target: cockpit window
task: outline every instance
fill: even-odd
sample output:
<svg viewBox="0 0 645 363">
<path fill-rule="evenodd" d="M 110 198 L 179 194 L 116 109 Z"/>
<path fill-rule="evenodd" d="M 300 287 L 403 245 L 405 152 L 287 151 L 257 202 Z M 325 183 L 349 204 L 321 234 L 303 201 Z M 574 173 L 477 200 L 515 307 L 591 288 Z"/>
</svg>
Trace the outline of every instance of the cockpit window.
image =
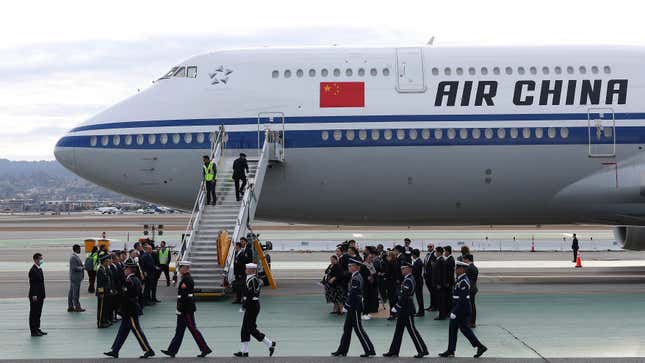
<svg viewBox="0 0 645 363">
<path fill-rule="evenodd" d="M 197 67 L 195 66 L 189 66 L 187 69 L 187 78 L 196 78 L 197 74 Z"/>
<path fill-rule="evenodd" d="M 176 72 L 179 67 L 174 67 L 163 76 L 159 79 L 165 79 L 169 78 Z"/>
<path fill-rule="evenodd" d="M 184 67 L 179 67 L 181 68 L 177 69 L 173 76 L 174 77 L 186 77 L 186 68 Z"/>
</svg>

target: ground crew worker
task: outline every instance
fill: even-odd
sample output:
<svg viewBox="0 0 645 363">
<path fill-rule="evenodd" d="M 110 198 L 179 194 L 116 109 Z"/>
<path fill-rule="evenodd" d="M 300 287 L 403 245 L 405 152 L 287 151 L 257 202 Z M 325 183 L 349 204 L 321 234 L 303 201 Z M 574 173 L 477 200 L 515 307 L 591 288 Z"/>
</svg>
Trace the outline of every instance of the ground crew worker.
<svg viewBox="0 0 645 363">
<path fill-rule="evenodd" d="M 148 358 L 155 355 L 139 323 L 139 317 L 142 313 L 141 305 L 139 303 L 139 296 L 141 293 L 141 282 L 135 273 L 137 271 L 138 265 L 133 259 L 129 258 L 125 263 L 126 275 L 123 300 L 121 306 L 121 314 L 123 318 L 115 340 L 109 352 L 103 354 L 111 357 L 118 358 L 120 350 L 130 332 L 133 332 L 143 351 L 145 352 L 140 358 Z"/>
<path fill-rule="evenodd" d="M 239 201 L 244 194 L 245 189 L 247 181 L 246 173 L 250 172 L 246 158 L 246 154 L 240 152 L 239 158 L 234 161 L 233 166 L 233 177 L 235 186 L 235 190 L 236 200 Z M 242 185 L 240 187 L 240 181 L 242 181 Z"/>
<path fill-rule="evenodd" d="M 412 272 L 412 264 L 408 262 L 404 262 L 401 267 L 402 272 L 404 276 L 403 281 L 400 286 L 400 290 L 396 306 L 391 309 L 393 313 L 398 314 L 394 337 L 388 352 L 383 354 L 384 357 L 398 357 L 400 350 L 404 328 L 407 328 L 413 342 L 417 351 L 415 358 L 421 358 L 429 354 L 428 350 L 421 336 L 414 325 L 414 317 L 415 309 L 413 299 L 416 284 Z"/>
<path fill-rule="evenodd" d="M 215 163 L 211 161 L 209 156 L 205 155 L 203 157 L 203 166 L 202 170 L 203 174 L 203 179 L 205 183 L 206 189 L 206 196 L 207 198 L 206 205 L 216 205 L 216 195 L 215 191 L 216 187 L 216 179 L 217 169 Z"/>
<path fill-rule="evenodd" d="M 159 250 L 158 255 L 159 266 L 161 270 L 160 272 L 164 273 L 166 280 L 166 287 L 170 286 L 169 266 L 171 257 L 170 254 L 170 249 L 166 245 L 166 241 L 161 241 Z"/>
<path fill-rule="evenodd" d="M 573 261 L 574 263 L 578 260 L 577 259 L 579 248 L 579 242 L 575 233 L 573 235 L 572 246 L 571 246 L 573 253 Z"/>
<path fill-rule="evenodd" d="M 241 350 L 233 355 L 237 357 L 248 357 L 248 348 L 251 336 L 260 342 L 264 343 L 269 350 L 269 356 L 273 356 L 276 346 L 276 342 L 269 339 L 257 329 L 256 321 L 260 311 L 260 301 L 259 301 L 262 283 L 257 277 L 257 265 L 253 263 L 246 263 L 246 281 L 244 288 L 241 312 L 243 313 L 243 320 L 241 328 Z"/>
<path fill-rule="evenodd" d="M 449 336 L 449 342 L 448 349 L 444 352 L 439 354 L 440 357 L 454 357 L 457 340 L 457 330 L 461 331 L 463 335 L 467 338 L 472 346 L 478 348 L 474 357 L 479 358 L 487 349 L 477 338 L 469 326 L 471 312 L 470 293 L 470 282 L 466 274 L 468 264 L 457 260 L 455 268 L 458 276 L 457 281 L 454 287 L 452 296 L 453 302 L 450 315 Z"/>
<path fill-rule="evenodd" d="M 190 273 L 190 267 L 191 263 L 188 261 L 178 261 L 178 267 L 181 278 L 178 289 L 177 304 L 176 315 L 177 313 L 177 322 L 175 334 L 167 350 L 161 350 L 162 353 L 171 357 L 175 357 L 181 346 L 186 328 L 190 331 L 201 352 L 197 357 L 205 357 L 212 352 L 205 341 L 202 334 L 196 327 L 194 315 L 196 307 L 193 295 L 194 293 L 194 283 Z"/>
<path fill-rule="evenodd" d="M 98 247 L 94 246 L 91 252 L 87 254 L 85 265 L 85 269 L 88 273 L 89 283 L 88 289 L 88 293 L 95 293 L 95 288 L 96 272 L 98 269 L 99 262 L 98 259 Z"/>
<path fill-rule="evenodd" d="M 106 328 L 112 325 L 112 320 L 110 316 L 111 310 L 109 300 L 113 290 L 112 277 L 109 266 L 111 261 L 111 256 L 106 254 L 101 257 L 100 261 L 101 263 L 97 272 L 96 297 L 97 295 L 97 328 Z"/>
<path fill-rule="evenodd" d="M 330 355 L 335 356 L 346 356 L 350 346 L 352 330 L 356 333 L 363 348 L 365 353 L 360 357 L 368 357 L 376 355 L 373 345 L 363 328 L 361 322 L 361 318 L 363 307 L 362 297 L 364 284 L 363 278 L 359 270 L 361 265 L 360 261 L 354 259 L 350 259 L 348 266 L 351 277 L 348 286 L 347 298 L 343 309 L 347 311 L 342 335 L 338 349 Z"/>
</svg>

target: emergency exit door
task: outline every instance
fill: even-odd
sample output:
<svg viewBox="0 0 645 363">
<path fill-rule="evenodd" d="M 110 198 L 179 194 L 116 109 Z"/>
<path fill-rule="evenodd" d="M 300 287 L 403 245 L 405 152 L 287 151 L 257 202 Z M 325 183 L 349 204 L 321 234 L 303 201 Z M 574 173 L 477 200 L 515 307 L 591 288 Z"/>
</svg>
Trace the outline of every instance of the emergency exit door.
<svg viewBox="0 0 645 363">
<path fill-rule="evenodd" d="M 615 121 L 613 109 L 609 108 L 592 108 L 588 110 L 588 131 L 589 153 L 589 157 L 615 157 L 616 135 Z"/>
<path fill-rule="evenodd" d="M 397 73 L 397 84 L 396 88 L 398 92 L 411 93 L 416 92 L 420 93 L 426 90 L 423 65 L 423 53 L 421 48 L 398 48 L 396 51 Z"/>
</svg>

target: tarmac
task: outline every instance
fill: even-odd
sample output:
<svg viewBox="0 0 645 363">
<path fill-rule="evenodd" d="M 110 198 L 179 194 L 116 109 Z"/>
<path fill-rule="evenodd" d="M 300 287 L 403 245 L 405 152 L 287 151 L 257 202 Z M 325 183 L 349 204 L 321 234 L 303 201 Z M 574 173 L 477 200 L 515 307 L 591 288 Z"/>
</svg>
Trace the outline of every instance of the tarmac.
<svg viewBox="0 0 645 363">
<path fill-rule="evenodd" d="M 568 252 L 474 252 L 480 270 L 477 336 L 489 347 L 483 362 L 643 362 L 645 354 L 645 313 L 645 252 L 615 251 L 587 251 L 583 253 L 583 269 L 574 268 Z M 83 282 L 82 303 L 88 310 L 83 313 L 68 313 L 66 297 L 68 288 L 66 264 L 72 243 L 76 242 L 81 225 L 75 231 L 41 230 L 36 235 L 28 230 L 29 223 L 23 222 L 24 231 L 2 232 L 4 221 L 0 221 L 0 309 L 4 314 L 0 323 L 1 359 L 9 361 L 85 362 L 102 361 L 102 352 L 109 350 L 118 326 L 98 330 L 95 326 L 96 299 L 86 292 L 87 284 Z M 328 314 L 331 307 L 325 303 L 322 288 L 316 283 L 323 274 L 330 252 L 284 251 L 271 254 L 278 289 L 264 288 L 258 328 L 279 343 L 275 356 L 269 359 L 265 346 L 252 340 L 249 361 L 285 362 L 328 362 L 341 360 L 328 355 L 337 348 L 344 318 Z M 227 298 L 198 301 L 197 324 L 214 351 L 210 359 L 196 359 L 197 347 L 188 333 L 179 355 L 182 361 L 244 362 L 230 356 L 239 349 L 240 312 Z M 140 321 L 159 358 L 174 334 L 176 290 L 164 286 L 163 277 L 158 288 L 162 303 L 146 309 Z M 45 254 L 44 270 L 48 296 L 43 311 L 42 328 L 49 335 L 39 338 L 30 338 L 28 329 L 27 274 L 30 257 L 36 250 Z M 448 321 L 433 321 L 433 314 L 416 320 L 416 324 L 428 346 L 432 357 L 445 350 L 448 336 Z M 379 354 L 385 352 L 392 339 L 394 323 L 376 318 L 363 323 Z M 460 335 L 456 360 L 433 358 L 432 361 L 473 362 L 473 350 Z M 121 358 L 137 358 L 141 353 L 135 339 L 129 337 L 121 353 Z M 414 349 L 409 337 L 405 336 L 400 360 L 412 360 Z M 307 227 L 287 226 L 289 233 L 315 236 L 314 230 Z M 341 358 L 352 361 L 389 362 L 394 359 L 374 358 Z M 349 354 L 356 357 L 362 352 L 355 336 Z M 322 238 L 339 230 L 319 228 Z M 34 219 L 43 229 L 57 221 L 44 223 Z M 608 232 L 594 227 L 589 233 L 599 234 Z M 585 230 L 576 225 L 565 230 L 575 229 L 584 235 Z M 401 238 L 410 232 L 406 229 L 400 229 Z M 395 229 L 384 229 L 382 233 L 395 233 Z M 425 232 L 431 241 L 433 229 Z M 495 238 L 495 229 L 488 232 Z"/>
</svg>

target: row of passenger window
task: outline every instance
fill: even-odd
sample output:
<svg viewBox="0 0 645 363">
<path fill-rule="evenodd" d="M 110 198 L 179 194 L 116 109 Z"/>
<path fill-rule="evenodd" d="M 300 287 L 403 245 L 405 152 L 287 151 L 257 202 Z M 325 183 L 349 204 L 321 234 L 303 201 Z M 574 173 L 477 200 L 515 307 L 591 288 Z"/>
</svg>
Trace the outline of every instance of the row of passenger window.
<svg viewBox="0 0 645 363">
<path fill-rule="evenodd" d="M 339 77 L 343 74 L 347 77 L 351 77 L 355 74 L 360 77 L 365 77 L 368 71 L 364 68 L 359 68 L 355 71 L 351 68 L 347 68 L 343 70 L 336 68 L 329 70 L 326 68 L 321 69 L 319 72 L 315 69 L 311 68 L 307 72 L 308 77 L 314 77 L 318 74 L 322 77 L 327 77 L 331 74 L 335 77 Z M 282 71 L 276 70 L 272 70 L 272 78 L 279 78 L 282 73 L 282 78 L 291 78 L 293 75 L 292 70 L 287 69 Z M 297 69 L 295 72 L 295 77 L 302 78 L 306 75 L 304 69 Z M 375 68 L 371 68 L 369 71 L 370 76 L 375 77 L 379 75 L 379 69 Z M 386 67 L 380 70 L 380 74 L 386 77 L 390 75 L 390 69 Z"/>
<path fill-rule="evenodd" d="M 544 138 L 546 132 L 546 137 L 553 139 L 559 134 L 561 138 L 565 139 L 569 137 L 569 129 L 565 127 L 559 128 L 552 127 L 546 128 L 539 128 L 501 128 L 495 129 L 489 128 L 481 129 L 477 128 L 471 129 L 426 129 L 419 130 L 415 129 L 399 129 L 395 131 L 389 129 L 381 130 L 377 129 L 369 130 L 336 130 L 331 132 L 326 130 L 321 132 L 321 137 L 323 141 L 327 141 L 331 138 L 336 141 L 340 141 L 344 138 L 348 141 L 353 141 L 357 138 L 362 141 L 368 140 L 368 136 L 374 141 L 378 141 L 382 136 L 384 140 L 392 140 L 394 136 L 398 141 L 409 140 L 416 140 L 420 138 L 424 140 L 428 140 L 432 138 L 440 140 L 446 137 L 451 140 L 458 138 L 464 140 L 471 138 L 476 140 L 481 138 L 490 139 L 494 138 L 503 139 L 507 138 L 516 139 L 520 137 L 527 139 L 534 137 L 538 139 Z M 612 138 L 612 128 L 604 128 L 603 133 L 604 137 L 608 138 Z"/>
<path fill-rule="evenodd" d="M 504 68 L 504 73 L 507 75 L 512 75 L 515 73 L 519 75 L 531 74 L 532 75 L 537 75 L 539 71 L 537 66 L 533 66 L 526 68 L 521 66 L 516 68 L 508 66 Z M 564 68 L 560 66 L 550 67 L 545 66 L 540 69 L 542 75 L 548 75 L 552 73 L 558 75 L 563 74 L 566 70 L 566 74 L 576 74 L 576 68 L 572 66 L 568 66 Z M 443 75 L 449 76 L 453 74 L 461 76 L 467 73 L 472 76 L 477 74 L 477 68 L 473 67 L 464 68 L 462 67 L 453 68 L 449 67 L 445 67 L 443 70 Z M 497 66 L 489 68 L 487 67 L 482 67 L 478 70 L 480 75 L 489 75 L 489 69 L 491 73 L 495 75 L 500 75 L 502 72 L 502 68 Z M 588 68 L 585 66 L 579 66 L 577 69 L 578 74 L 586 74 L 589 72 L 593 74 L 599 74 L 601 69 L 597 66 L 592 66 Z M 442 73 L 439 67 L 434 67 L 431 71 L 433 76 L 438 76 Z M 611 74 L 611 66 L 603 66 L 603 73 L 607 74 Z"/>
<path fill-rule="evenodd" d="M 154 134 L 124 135 L 116 135 L 90 136 L 90 146 L 97 146 L 100 140 L 100 145 L 105 146 L 111 145 L 118 146 L 122 144 L 128 146 L 134 143 L 137 145 L 145 145 L 143 144 L 153 145 L 158 142 L 163 145 L 170 143 L 175 144 L 179 144 L 182 140 L 186 144 L 190 144 L 194 142 L 201 144 L 206 141 L 206 133 L 186 133 L 182 134 L 176 133 L 171 135 L 163 133 L 165 134 Z M 214 135 L 212 132 L 209 136 L 210 141 L 214 140 Z"/>
</svg>

